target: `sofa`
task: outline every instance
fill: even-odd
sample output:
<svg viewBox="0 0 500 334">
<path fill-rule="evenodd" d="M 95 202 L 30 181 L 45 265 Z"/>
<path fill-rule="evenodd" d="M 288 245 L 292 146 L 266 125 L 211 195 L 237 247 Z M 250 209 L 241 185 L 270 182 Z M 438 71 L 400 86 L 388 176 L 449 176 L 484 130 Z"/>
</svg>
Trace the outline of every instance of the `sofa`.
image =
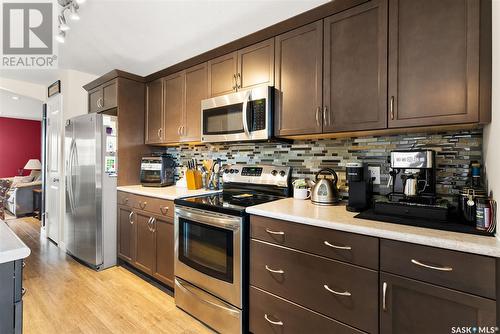
<svg viewBox="0 0 500 334">
<path fill-rule="evenodd" d="M 22 216 L 33 213 L 34 208 L 33 197 L 33 189 L 37 188 L 41 188 L 42 183 L 38 176 L 39 175 L 31 175 L 27 177 L 21 177 L 7 178 L 13 182 L 11 187 L 7 194 L 7 200 L 4 205 L 5 209 L 6 209 L 16 217 Z"/>
</svg>

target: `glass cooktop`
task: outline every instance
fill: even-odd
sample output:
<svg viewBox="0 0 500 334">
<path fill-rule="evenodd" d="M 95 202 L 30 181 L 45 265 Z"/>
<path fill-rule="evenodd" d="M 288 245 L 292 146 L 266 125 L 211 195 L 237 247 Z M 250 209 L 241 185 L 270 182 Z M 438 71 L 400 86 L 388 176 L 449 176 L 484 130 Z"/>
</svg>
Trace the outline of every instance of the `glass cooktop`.
<svg viewBox="0 0 500 334">
<path fill-rule="evenodd" d="M 178 199 L 175 200 L 175 204 L 187 206 L 200 209 L 235 215 L 244 215 L 246 207 L 252 206 L 284 198 L 268 194 L 245 192 L 239 192 L 235 193 L 229 192 L 220 193 L 200 196 Z"/>
</svg>

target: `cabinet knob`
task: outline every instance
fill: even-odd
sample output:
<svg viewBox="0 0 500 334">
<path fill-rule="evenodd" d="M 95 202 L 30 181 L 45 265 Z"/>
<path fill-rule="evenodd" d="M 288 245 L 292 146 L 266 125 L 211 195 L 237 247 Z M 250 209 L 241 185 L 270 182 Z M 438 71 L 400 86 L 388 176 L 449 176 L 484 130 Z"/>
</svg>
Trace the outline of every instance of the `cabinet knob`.
<svg viewBox="0 0 500 334">
<path fill-rule="evenodd" d="M 169 207 L 167 206 L 163 207 L 160 207 L 160 210 L 163 215 L 166 215 L 168 213 L 169 209 Z"/>
<path fill-rule="evenodd" d="M 140 203 L 142 202 L 139 203 L 141 209 L 144 209 L 146 207 L 147 203 L 145 200 L 144 202 Z"/>
</svg>

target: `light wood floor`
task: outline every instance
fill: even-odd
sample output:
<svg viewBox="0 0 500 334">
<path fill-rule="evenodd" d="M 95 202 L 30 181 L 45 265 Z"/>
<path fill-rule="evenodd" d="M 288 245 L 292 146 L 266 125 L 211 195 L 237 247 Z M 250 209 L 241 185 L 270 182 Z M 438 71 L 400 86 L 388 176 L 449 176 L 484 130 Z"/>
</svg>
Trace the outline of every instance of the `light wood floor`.
<svg viewBox="0 0 500 334">
<path fill-rule="evenodd" d="M 213 332 L 192 317 L 175 307 L 174 299 L 166 293 L 135 275 L 122 267 L 115 267 L 100 272 L 96 272 L 78 263 L 46 239 L 40 237 L 40 229 L 38 220 L 31 218 L 9 220 L 7 223 L 32 251 L 31 255 L 25 260 L 24 283 L 27 292 L 24 297 L 24 334 L 63 333 L 163 333 L 201 334 Z"/>
</svg>

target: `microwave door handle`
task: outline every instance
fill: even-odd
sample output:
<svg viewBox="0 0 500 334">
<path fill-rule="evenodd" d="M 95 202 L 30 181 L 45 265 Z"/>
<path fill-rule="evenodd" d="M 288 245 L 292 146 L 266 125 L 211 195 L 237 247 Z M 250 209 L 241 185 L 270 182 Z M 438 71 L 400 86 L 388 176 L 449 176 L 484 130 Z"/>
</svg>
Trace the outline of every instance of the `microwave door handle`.
<svg viewBox="0 0 500 334">
<path fill-rule="evenodd" d="M 250 98 L 251 92 L 252 91 L 247 91 L 245 94 L 245 96 L 243 104 L 243 124 L 244 132 L 249 139 L 250 135 L 248 121 L 247 110 L 247 106 Z"/>
</svg>

